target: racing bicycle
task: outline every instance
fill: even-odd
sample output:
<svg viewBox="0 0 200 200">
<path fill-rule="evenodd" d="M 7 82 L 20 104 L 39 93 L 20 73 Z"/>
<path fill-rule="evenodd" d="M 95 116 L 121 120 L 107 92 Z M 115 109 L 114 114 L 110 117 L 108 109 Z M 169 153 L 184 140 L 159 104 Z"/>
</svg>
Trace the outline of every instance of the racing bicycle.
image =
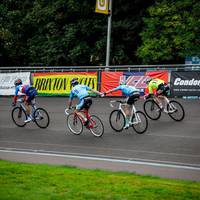
<svg viewBox="0 0 200 200">
<path fill-rule="evenodd" d="M 159 105 L 156 101 L 155 97 L 145 100 L 143 107 L 144 109 L 145 114 L 151 119 L 153 120 L 157 120 L 161 117 L 161 113 L 163 112 L 167 114 L 175 121 L 181 121 L 183 120 L 185 116 L 185 112 L 183 106 L 178 101 L 174 100 L 170 100 L 165 96 L 160 96 L 165 99 L 164 100 L 166 105 L 165 107 L 163 104 L 161 108 Z M 159 96 L 158 97 L 159 99 Z"/>
<path fill-rule="evenodd" d="M 116 131 L 119 132 L 123 130 L 125 126 L 126 121 L 125 120 L 126 115 L 122 107 L 126 105 L 127 105 L 126 101 L 116 100 L 112 101 L 110 101 L 110 106 L 114 108 L 113 103 L 119 103 L 118 109 L 114 109 L 110 114 L 109 120 L 111 128 Z M 148 120 L 145 114 L 141 111 L 137 111 L 135 106 L 133 103 L 132 107 L 131 116 L 130 115 L 131 120 L 129 123 L 129 125 L 137 132 L 135 133 L 141 134 L 145 132 L 147 130 L 148 126 Z"/>
<path fill-rule="evenodd" d="M 85 122 L 82 116 L 74 112 L 75 107 L 71 107 L 70 109 L 66 109 L 65 112 L 65 113 L 67 116 L 67 126 L 72 133 L 76 135 L 80 135 L 83 131 L 84 124 Z M 91 133 L 96 137 L 100 137 L 103 135 L 104 131 L 104 126 L 100 118 L 95 115 L 90 115 L 88 110 L 84 109 L 78 112 L 82 112 L 86 117 L 89 122 L 90 123 L 86 126 L 85 127 L 90 130 Z M 68 112 L 71 110 L 73 110 L 73 112 Z"/>
<path fill-rule="evenodd" d="M 36 125 L 40 128 L 47 128 L 49 124 L 50 120 L 48 113 L 45 109 L 40 107 L 37 108 L 35 102 L 36 101 L 32 101 L 30 107 L 31 105 L 31 115 L 32 121 L 36 123 Z M 27 118 L 26 109 L 25 107 L 23 98 L 21 98 L 17 100 L 17 104 L 13 109 L 11 113 L 12 119 L 15 124 L 20 127 L 23 127 L 28 123 L 24 122 Z"/>
</svg>

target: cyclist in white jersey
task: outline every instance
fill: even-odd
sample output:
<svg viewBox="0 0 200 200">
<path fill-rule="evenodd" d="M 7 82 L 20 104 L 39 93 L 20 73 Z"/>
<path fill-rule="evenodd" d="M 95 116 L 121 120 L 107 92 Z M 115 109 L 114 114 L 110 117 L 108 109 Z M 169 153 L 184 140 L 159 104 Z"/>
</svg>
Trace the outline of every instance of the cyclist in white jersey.
<svg viewBox="0 0 200 200">
<path fill-rule="evenodd" d="M 117 85 L 117 87 L 110 90 L 104 93 L 105 95 L 112 92 L 119 90 L 121 90 L 123 95 L 127 97 L 126 102 L 127 104 L 124 109 L 126 116 L 126 123 L 124 128 L 127 129 L 129 126 L 129 122 L 131 121 L 130 116 L 131 112 L 132 104 L 134 104 L 135 100 L 139 98 L 140 97 L 140 93 L 139 89 L 135 88 L 134 86 L 130 86 L 126 85 L 126 81 L 124 80 L 120 80 L 119 85 L 118 87 Z"/>
<path fill-rule="evenodd" d="M 80 116 L 85 120 L 85 124 L 83 125 L 87 126 L 88 125 L 88 121 L 86 117 L 82 112 L 79 112 L 83 109 L 89 110 L 89 109 L 92 104 L 92 98 L 90 96 L 88 91 L 91 91 L 99 95 L 101 95 L 103 94 L 85 85 L 80 85 L 77 78 L 73 78 L 70 83 L 71 83 L 72 88 L 73 87 L 70 93 L 69 100 L 67 106 L 70 110 L 74 97 L 77 97 L 78 99 L 79 100 L 77 106 L 76 104 L 76 108 L 75 113 L 76 111 L 78 115 L 82 115 Z"/>
</svg>

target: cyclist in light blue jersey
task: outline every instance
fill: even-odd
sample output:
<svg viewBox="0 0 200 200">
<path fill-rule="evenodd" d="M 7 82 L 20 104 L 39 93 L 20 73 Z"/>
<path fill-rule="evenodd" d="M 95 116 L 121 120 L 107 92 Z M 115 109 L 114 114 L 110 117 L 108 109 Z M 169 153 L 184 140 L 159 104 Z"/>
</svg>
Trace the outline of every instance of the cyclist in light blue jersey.
<svg viewBox="0 0 200 200">
<path fill-rule="evenodd" d="M 134 86 L 130 86 L 126 85 L 126 81 L 124 80 L 120 80 L 119 85 L 118 87 L 117 85 L 117 87 L 110 90 L 104 93 L 105 95 L 112 92 L 119 90 L 121 90 L 123 95 L 127 97 L 126 102 L 127 104 L 124 109 L 126 116 L 126 123 L 124 128 L 127 129 L 129 126 L 129 122 L 131 121 L 130 116 L 131 112 L 132 104 L 134 104 L 135 101 L 139 99 L 140 95 L 140 93 L 139 89 L 135 88 Z"/>
<path fill-rule="evenodd" d="M 76 104 L 76 108 L 75 112 L 77 112 L 77 114 L 81 115 L 81 117 L 85 120 L 85 124 L 83 125 L 87 126 L 88 125 L 88 121 L 86 117 L 80 110 L 84 109 L 89 110 L 89 109 L 92 104 L 92 98 L 90 96 L 88 91 L 91 91 L 99 95 L 101 95 L 103 94 L 85 85 L 80 85 L 77 78 L 73 78 L 70 83 L 71 83 L 72 88 L 73 87 L 70 93 L 68 105 L 67 107 L 70 109 L 74 98 L 75 97 L 79 98 L 77 99 L 79 100 L 77 106 Z"/>
</svg>

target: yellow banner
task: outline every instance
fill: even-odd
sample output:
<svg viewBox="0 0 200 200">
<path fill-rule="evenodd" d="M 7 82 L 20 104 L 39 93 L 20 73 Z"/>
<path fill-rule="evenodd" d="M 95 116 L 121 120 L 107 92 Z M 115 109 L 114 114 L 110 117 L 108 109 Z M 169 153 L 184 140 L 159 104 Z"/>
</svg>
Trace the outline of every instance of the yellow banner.
<svg viewBox="0 0 200 200">
<path fill-rule="evenodd" d="M 88 73 L 80 74 L 82 73 L 78 74 L 79 73 L 74 74 L 68 73 L 70 74 L 65 73 L 61 74 L 54 73 L 56 74 L 50 73 L 43 73 L 45 74 L 39 73 L 34 73 L 33 76 L 33 84 L 36 89 L 37 89 L 38 93 L 38 94 L 49 95 L 69 95 L 71 90 L 71 88 L 70 81 L 74 78 L 78 78 L 79 83 L 85 85 L 86 85 L 93 89 L 97 90 L 97 73 L 91 73 L 91 75 L 88 71 Z"/>
<path fill-rule="evenodd" d="M 95 12 L 99 13 L 108 14 L 109 14 L 109 0 L 96 0 L 96 5 Z"/>
</svg>

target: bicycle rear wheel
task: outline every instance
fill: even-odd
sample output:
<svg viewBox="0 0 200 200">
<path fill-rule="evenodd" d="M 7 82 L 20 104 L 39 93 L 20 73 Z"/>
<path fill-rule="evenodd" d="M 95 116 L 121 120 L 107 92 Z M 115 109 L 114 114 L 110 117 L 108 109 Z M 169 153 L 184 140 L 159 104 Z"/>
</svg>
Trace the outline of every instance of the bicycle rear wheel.
<svg viewBox="0 0 200 200">
<path fill-rule="evenodd" d="M 185 116 L 185 112 L 183 106 L 178 102 L 174 100 L 172 100 L 167 104 L 167 108 L 168 114 L 173 120 L 177 121 L 181 121 L 183 120 Z"/>
<path fill-rule="evenodd" d="M 122 131 L 124 126 L 125 126 L 125 117 L 121 111 L 119 110 L 113 110 L 110 115 L 109 120 L 110 125 L 112 129 L 118 132 Z"/>
<path fill-rule="evenodd" d="M 50 121 L 48 113 L 45 109 L 41 108 L 37 108 L 34 112 L 33 115 L 34 121 L 37 125 L 38 127 L 43 128 L 47 128 L 49 124 Z"/>
<path fill-rule="evenodd" d="M 147 130 L 148 126 L 148 120 L 145 114 L 141 111 L 136 111 L 135 115 L 132 118 L 132 125 L 133 129 L 137 132 L 135 133 L 141 134 L 145 132 Z"/>
<path fill-rule="evenodd" d="M 83 129 L 83 125 L 81 120 L 78 115 L 73 114 L 75 113 L 70 113 L 67 118 L 67 125 L 69 129 L 72 133 L 76 135 L 80 135 L 82 133 Z"/>
<path fill-rule="evenodd" d="M 16 107 L 14 108 L 13 109 L 11 114 L 12 118 L 12 119 L 15 124 L 20 127 L 23 127 L 27 124 L 24 122 L 27 118 L 26 112 L 21 108 L 23 107 Z"/>
<path fill-rule="evenodd" d="M 158 120 L 160 118 L 161 114 L 161 110 L 159 106 L 154 100 L 150 99 L 145 101 L 143 106 L 145 114 L 151 119 L 154 120 Z"/>
<path fill-rule="evenodd" d="M 90 128 L 90 130 L 95 137 L 101 137 L 103 135 L 104 131 L 104 126 L 100 118 L 94 115 L 91 115 L 90 124 L 91 122 L 93 126 L 94 127 Z"/>
</svg>

